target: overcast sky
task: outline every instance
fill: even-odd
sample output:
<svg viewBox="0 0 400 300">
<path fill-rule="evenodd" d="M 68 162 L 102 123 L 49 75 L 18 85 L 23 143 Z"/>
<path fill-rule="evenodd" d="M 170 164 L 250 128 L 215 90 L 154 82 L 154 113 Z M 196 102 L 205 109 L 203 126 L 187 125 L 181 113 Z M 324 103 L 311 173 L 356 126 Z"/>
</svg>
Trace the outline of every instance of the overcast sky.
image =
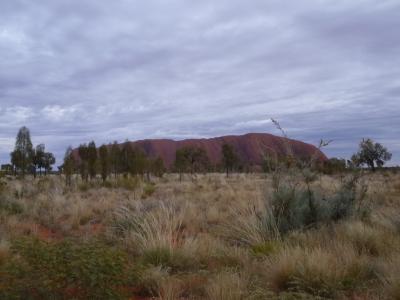
<svg viewBox="0 0 400 300">
<path fill-rule="evenodd" d="M 114 1 L 1 0 L 0 5 L 0 162 L 7 162 L 19 127 L 26 125 L 31 131 L 34 144 L 42 143 L 60 159 L 68 145 L 76 146 L 92 139 L 99 143 L 150 138 L 169 138 L 206 137 L 253 132 L 279 133 L 268 120 L 272 117 L 280 121 L 290 137 L 315 144 L 322 138 L 335 140 L 325 151 L 329 156 L 349 157 L 356 150 L 360 138 L 369 137 L 386 145 L 393 153 L 393 165 L 400 162 L 400 1 L 352 0 L 313 1 L 221 0 L 182 1 L 176 0 Z"/>
</svg>

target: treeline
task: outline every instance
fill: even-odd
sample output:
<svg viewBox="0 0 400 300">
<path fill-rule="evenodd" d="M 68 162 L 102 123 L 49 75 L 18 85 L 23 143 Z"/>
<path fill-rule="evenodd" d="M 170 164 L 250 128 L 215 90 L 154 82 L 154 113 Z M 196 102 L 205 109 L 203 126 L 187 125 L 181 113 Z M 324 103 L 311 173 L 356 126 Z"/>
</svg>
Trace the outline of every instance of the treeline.
<svg viewBox="0 0 400 300">
<path fill-rule="evenodd" d="M 56 161 L 55 157 L 51 152 L 46 152 L 44 144 L 40 144 L 35 147 L 34 148 L 32 143 L 29 129 L 26 127 L 22 127 L 18 132 L 16 139 L 14 150 L 10 154 L 11 160 L 11 164 L 2 165 L 2 171 L 4 171 L 11 174 L 24 176 L 27 174 L 31 174 L 36 177 L 38 171 L 41 176 L 43 171 L 45 175 L 52 171 L 52 167 Z"/>
<path fill-rule="evenodd" d="M 87 144 L 81 144 L 75 153 L 70 146 L 66 152 L 64 158 L 64 163 L 60 167 L 65 176 L 69 185 L 72 175 L 79 173 L 83 181 L 87 181 L 95 179 L 99 174 L 104 182 L 111 176 L 116 177 L 119 175 L 128 176 L 141 176 L 149 179 L 151 174 L 160 178 L 165 173 L 166 169 L 163 161 L 160 157 L 154 158 L 150 158 L 140 149 L 132 147 L 131 142 L 125 142 L 121 147 L 117 142 L 107 145 L 104 144 L 97 148 L 95 142 L 92 141 Z"/>
<path fill-rule="evenodd" d="M 67 184 L 71 183 L 72 174 L 80 174 L 82 180 L 86 182 L 95 179 L 99 174 L 104 182 L 111 176 L 114 177 L 121 175 L 125 177 L 130 176 L 140 176 L 149 179 L 151 175 L 158 177 L 162 177 L 167 170 L 161 157 L 151 158 L 142 149 L 132 146 L 131 142 L 126 142 L 120 145 L 116 142 L 106 145 L 102 145 L 98 148 L 93 140 L 87 144 L 82 144 L 74 151 L 70 146 L 66 151 L 63 165 L 59 167 L 66 177 Z M 192 174 L 202 172 L 215 171 L 215 167 L 211 165 L 210 160 L 206 152 L 203 148 L 190 146 L 181 148 L 176 151 L 175 160 L 172 171 L 179 173 L 182 180 L 182 173 L 188 173 Z M 233 146 L 224 143 L 221 149 L 223 158 L 219 169 L 223 168 L 227 175 L 237 169 L 239 160 Z"/>
<path fill-rule="evenodd" d="M 98 149 L 94 141 L 85 144 L 81 144 L 74 152 L 70 146 L 66 151 L 63 163 L 58 169 L 66 176 L 67 183 L 71 183 L 72 174 L 80 174 L 83 181 L 94 180 L 99 174 L 104 182 L 111 176 L 115 177 L 119 175 L 128 176 L 140 176 L 150 179 L 150 175 L 161 177 L 167 170 L 161 157 L 151 158 L 142 149 L 135 147 L 128 141 L 121 145 L 116 142 L 106 145 L 101 145 Z M 241 161 L 235 149 L 232 145 L 225 143 L 221 147 L 221 162 L 215 166 L 211 163 L 206 151 L 202 147 L 188 146 L 178 149 L 175 154 L 175 162 L 170 170 L 178 173 L 181 181 L 183 173 L 225 172 L 227 177 L 232 172 L 246 172 L 255 170 L 249 163 Z M 55 163 L 55 158 L 52 153 L 46 152 L 44 143 L 33 147 L 29 129 L 22 126 L 17 135 L 14 150 L 10 154 L 12 163 L 2 166 L 2 170 L 11 174 L 25 176 L 25 174 L 42 175 L 42 171 L 46 174 L 52 171 L 52 167 Z M 359 150 L 349 160 L 334 158 L 326 160 L 315 160 L 314 168 L 322 173 L 331 174 L 339 173 L 367 166 L 373 171 L 381 167 L 390 160 L 392 155 L 384 146 L 369 139 L 363 139 L 359 145 Z M 273 154 L 266 152 L 261 165 L 262 171 L 266 173 L 274 171 L 282 166 L 292 167 L 296 164 L 310 161 L 311 157 L 298 158 L 289 153 L 282 155 Z"/>
</svg>

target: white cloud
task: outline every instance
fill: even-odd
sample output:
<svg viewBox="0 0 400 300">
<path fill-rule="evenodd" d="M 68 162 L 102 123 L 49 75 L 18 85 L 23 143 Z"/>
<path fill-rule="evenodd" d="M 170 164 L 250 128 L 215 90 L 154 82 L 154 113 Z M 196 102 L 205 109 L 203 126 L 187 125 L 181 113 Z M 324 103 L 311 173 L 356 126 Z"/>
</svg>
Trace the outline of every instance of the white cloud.
<svg viewBox="0 0 400 300">
<path fill-rule="evenodd" d="M 400 135 L 398 112 L 400 44 L 395 28 L 400 27 L 400 1 L 385 1 L 385 5 L 371 0 L 344 1 L 275 1 L 255 0 L 251 2 L 236 0 L 172 1 L 152 0 L 135 3 L 117 0 L 110 5 L 97 1 L 77 1 L 70 3 L 49 0 L 37 1 L 0 1 L 0 132 L 0 138 L 14 137 L 20 126 L 27 125 L 37 138 L 62 153 L 69 144 L 75 145 L 93 139 L 103 142 L 150 137 L 195 137 L 242 133 L 249 131 L 275 131 L 266 118 L 275 117 L 293 133 L 292 137 L 316 143 L 320 137 L 338 140 L 337 146 L 329 154 L 343 156 L 354 150 L 349 145 L 357 145 L 358 139 L 368 135 L 388 141 L 388 148 L 399 149 L 393 141 Z M 394 150 L 394 159 L 400 160 L 400 151 Z M 8 158 L 8 153 L 0 152 L 0 157 Z"/>
<path fill-rule="evenodd" d="M 2 113 L 0 110 L 0 126 L 6 126 L 12 124 L 19 124 L 27 121 L 33 117 L 35 116 L 34 109 L 30 107 L 24 106 L 11 106 L 13 107 L 8 107 L 3 110 Z"/>
<path fill-rule="evenodd" d="M 47 119 L 51 121 L 58 122 L 62 122 L 67 120 L 71 120 L 74 116 L 75 117 L 79 109 L 79 106 L 77 105 L 67 107 L 63 107 L 59 105 L 49 105 L 45 107 L 41 110 L 41 114 Z"/>
</svg>

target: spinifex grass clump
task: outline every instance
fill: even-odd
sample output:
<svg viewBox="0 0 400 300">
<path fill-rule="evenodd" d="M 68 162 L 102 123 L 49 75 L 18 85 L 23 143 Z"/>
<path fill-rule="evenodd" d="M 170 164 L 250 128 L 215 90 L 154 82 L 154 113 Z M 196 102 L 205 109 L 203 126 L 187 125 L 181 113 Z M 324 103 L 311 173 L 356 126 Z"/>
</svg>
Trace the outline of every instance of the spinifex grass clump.
<svg viewBox="0 0 400 300">
<path fill-rule="evenodd" d="M 140 258 L 141 263 L 147 266 L 161 266 L 167 268 L 172 272 L 174 272 L 192 269 L 196 262 L 192 257 L 189 256 L 185 248 L 190 247 L 190 240 L 185 239 L 183 224 L 184 211 L 167 204 L 159 204 L 153 211 L 149 212 L 140 209 L 136 210 L 124 208 L 121 208 L 117 211 L 114 224 L 115 233 L 121 237 L 131 251 L 133 250 Z"/>
<path fill-rule="evenodd" d="M 183 214 L 180 214 L 174 210 L 171 206 L 160 204 L 157 210 L 149 212 L 140 210 L 141 209 L 135 210 L 124 207 L 119 208 L 116 214 L 114 226 L 116 233 L 124 238 L 127 243 L 132 242 L 132 244 L 138 253 L 151 249 L 164 248 L 173 251 L 182 241 L 182 222 Z"/>
</svg>

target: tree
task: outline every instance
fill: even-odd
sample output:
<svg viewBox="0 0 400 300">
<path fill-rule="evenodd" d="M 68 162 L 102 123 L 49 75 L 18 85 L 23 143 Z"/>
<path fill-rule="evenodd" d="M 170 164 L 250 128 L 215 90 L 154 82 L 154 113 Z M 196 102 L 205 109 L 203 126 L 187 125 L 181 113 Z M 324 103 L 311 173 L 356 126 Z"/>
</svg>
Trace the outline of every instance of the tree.
<svg viewBox="0 0 400 300">
<path fill-rule="evenodd" d="M 45 146 L 44 144 L 41 144 L 37 145 L 33 153 L 33 159 L 32 157 L 34 169 L 34 175 L 36 178 L 36 170 L 39 169 L 39 173 L 41 176 L 41 171 L 43 167 L 44 169 L 44 160 L 45 150 Z"/>
<path fill-rule="evenodd" d="M 96 145 L 94 141 L 91 141 L 88 145 L 88 172 L 91 179 L 91 180 L 95 178 L 96 176 L 96 164 L 98 155 L 97 154 L 97 150 Z"/>
<path fill-rule="evenodd" d="M 88 146 L 85 144 L 81 144 L 78 149 L 78 153 L 80 158 L 80 163 L 79 167 L 82 180 L 86 181 L 87 183 L 88 179 Z"/>
<path fill-rule="evenodd" d="M 238 158 L 232 145 L 225 143 L 222 146 L 222 155 L 223 165 L 225 169 L 226 173 L 226 177 L 230 176 L 229 175 L 229 172 L 232 171 L 236 164 L 237 164 Z"/>
<path fill-rule="evenodd" d="M 133 149 L 133 150 L 129 159 L 130 163 L 129 162 L 130 169 L 130 171 L 129 169 L 131 175 L 139 175 L 143 176 L 146 171 L 147 170 L 149 165 L 148 160 L 145 153 L 139 149 Z"/>
<path fill-rule="evenodd" d="M 12 163 L 16 170 L 22 171 L 22 177 L 28 171 L 32 168 L 33 150 L 32 142 L 31 141 L 30 132 L 28 128 L 24 126 L 19 131 L 17 135 L 16 140 L 14 151 L 11 154 L 11 159 Z"/>
<path fill-rule="evenodd" d="M 176 170 L 180 173 L 180 182 L 182 178 L 182 173 L 188 171 L 192 174 L 198 171 L 205 170 L 209 167 L 209 159 L 206 152 L 203 148 L 197 147 L 188 146 L 177 150 L 176 152 L 175 165 Z"/>
<path fill-rule="evenodd" d="M 189 162 L 191 174 L 195 173 L 199 171 L 204 171 L 208 168 L 209 164 L 209 159 L 206 152 L 203 148 L 197 147 L 188 147 L 184 149 L 184 151 L 185 155 L 188 162 Z"/>
<path fill-rule="evenodd" d="M 109 153 L 108 148 L 106 145 L 102 145 L 99 149 L 99 157 L 100 163 L 101 175 L 103 182 L 105 182 L 107 178 L 109 171 Z"/>
<path fill-rule="evenodd" d="M 127 176 L 132 169 L 132 162 L 133 150 L 129 141 L 126 141 L 123 145 L 121 150 L 120 157 L 120 171 L 125 175 L 123 176 Z"/>
<path fill-rule="evenodd" d="M 359 166 L 366 165 L 372 169 L 373 173 L 376 169 L 376 167 L 382 167 L 385 163 L 391 159 L 392 155 L 384 146 L 379 143 L 375 143 L 372 139 L 363 139 L 360 143 L 358 152 L 352 156 L 352 161 L 354 164 Z"/>
<path fill-rule="evenodd" d="M 54 165 L 56 161 L 56 160 L 53 154 L 49 152 L 45 152 L 43 156 L 43 166 L 45 170 L 45 175 L 47 175 L 52 169 L 52 165 Z"/>
<path fill-rule="evenodd" d="M 68 147 L 64 156 L 64 161 L 63 166 L 62 168 L 66 178 L 66 183 L 68 186 L 71 185 L 71 181 L 72 175 L 74 171 L 74 160 L 72 154 L 72 148 L 70 147 Z"/>
<path fill-rule="evenodd" d="M 154 174 L 156 176 L 161 178 L 165 172 L 165 168 L 163 159 L 161 157 L 157 157 L 156 159 L 150 161 L 150 167 L 152 174 Z"/>
<path fill-rule="evenodd" d="M 175 168 L 179 174 L 179 180 L 182 181 L 182 173 L 185 172 L 188 166 L 188 162 L 185 153 L 185 149 L 181 148 L 181 149 L 176 150 L 175 159 L 175 164 L 174 162 Z"/>
<path fill-rule="evenodd" d="M 115 179 L 120 169 L 121 155 L 121 150 L 117 142 L 116 141 L 112 144 L 110 152 L 110 162 L 112 171 L 114 174 Z"/>
</svg>

